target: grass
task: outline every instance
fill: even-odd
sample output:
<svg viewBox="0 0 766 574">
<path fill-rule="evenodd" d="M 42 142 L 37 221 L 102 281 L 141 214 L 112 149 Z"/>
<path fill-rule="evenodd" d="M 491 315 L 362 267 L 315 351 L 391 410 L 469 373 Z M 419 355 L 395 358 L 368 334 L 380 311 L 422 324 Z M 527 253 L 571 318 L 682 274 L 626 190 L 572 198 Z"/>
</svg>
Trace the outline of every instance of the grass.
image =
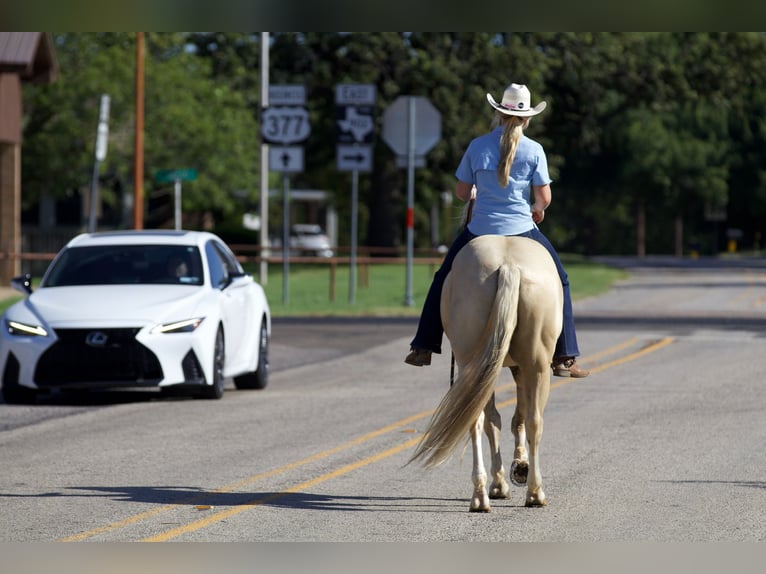
<svg viewBox="0 0 766 574">
<path fill-rule="evenodd" d="M 285 293 L 281 264 L 269 265 L 268 283 L 264 287 L 274 317 L 293 316 L 418 316 L 437 266 L 414 263 L 412 267 L 412 306 L 405 305 L 406 285 L 406 266 L 398 264 L 375 264 L 366 268 L 357 266 L 357 285 L 354 304 L 349 301 L 349 267 L 339 265 L 335 271 L 333 284 L 330 265 L 316 264 L 291 265 Z M 625 272 L 575 256 L 561 256 L 569 276 L 572 296 L 575 300 L 603 293 L 617 280 L 626 276 Z M 22 297 L 19 293 L 0 302 L 0 313 Z M 259 273 L 258 267 L 245 265 L 246 269 L 258 279 Z M 334 284 L 334 299 L 331 295 Z"/>
<path fill-rule="evenodd" d="M 283 301 L 285 291 L 281 266 L 269 266 L 268 283 L 264 287 L 274 316 L 418 316 L 437 266 L 415 263 L 412 270 L 412 306 L 405 305 L 406 285 L 406 269 L 404 265 L 380 264 L 370 266 L 366 274 L 360 266 L 357 271 L 357 285 L 354 304 L 349 302 L 349 266 L 338 266 L 334 280 L 334 299 L 331 300 L 331 274 L 328 266 L 322 265 L 291 266 L 287 288 L 287 304 Z M 624 271 L 591 262 L 583 258 L 568 256 L 563 259 L 570 281 L 572 296 L 575 300 L 599 294 L 608 290 L 614 282 L 626 276 Z M 250 269 L 257 276 L 258 270 Z"/>
</svg>

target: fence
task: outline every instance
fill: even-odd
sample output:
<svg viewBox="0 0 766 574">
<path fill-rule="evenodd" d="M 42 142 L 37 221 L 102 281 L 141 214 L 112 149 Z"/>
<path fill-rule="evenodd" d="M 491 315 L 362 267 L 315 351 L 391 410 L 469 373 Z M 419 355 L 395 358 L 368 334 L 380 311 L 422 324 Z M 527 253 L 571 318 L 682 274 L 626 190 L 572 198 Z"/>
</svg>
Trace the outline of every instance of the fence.
<svg viewBox="0 0 766 574">
<path fill-rule="evenodd" d="M 406 264 L 407 258 L 399 255 L 400 250 L 396 248 L 378 248 L 364 247 L 357 250 L 359 254 L 356 258 L 358 287 L 364 288 L 369 286 L 369 270 L 371 265 L 383 265 L 390 264 L 401 265 Z M 341 256 L 325 257 L 292 255 L 287 258 L 290 265 L 295 264 L 322 265 L 327 266 L 329 274 L 329 301 L 336 301 L 337 271 L 340 266 L 351 266 L 351 256 Z M 16 253 L 0 252 L 0 260 L 13 259 L 23 262 L 21 273 L 28 273 L 39 277 L 55 256 L 55 252 L 27 253 Z M 231 244 L 230 246 L 240 262 L 258 264 L 262 261 L 275 265 L 282 265 L 284 261 L 281 255 L 260 256 L 260 246 Z M 415 249 L 416 263 L 430 265 L 432 274 L 444 257 L 439 251 L 432 249 Z M 339 248 L 339 252 L 349 252 L 349 248 Z M 5 283 L 9 283 L 11 278 L 6 278 Z"/>
</svg>

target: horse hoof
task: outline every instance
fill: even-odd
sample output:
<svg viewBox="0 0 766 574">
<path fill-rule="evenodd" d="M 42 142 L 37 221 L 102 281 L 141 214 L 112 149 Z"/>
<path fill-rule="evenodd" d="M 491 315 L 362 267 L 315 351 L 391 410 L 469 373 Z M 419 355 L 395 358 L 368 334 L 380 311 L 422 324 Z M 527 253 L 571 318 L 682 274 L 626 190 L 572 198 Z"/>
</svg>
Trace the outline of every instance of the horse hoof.
<svg viewBox="0 0 766 574">
<path fill-rule="evenodd" d="M 520 487 L 522 486 L 526 486 L 528 473 L 529 470 L 528 463 L 524 461 L 514 461 L 511 466 L 510 473 L 511 482 L 516 486 Z"/>
<path fill-rule="evenodd" d="M 528 495 L 525 503 L 525 507 L 531 507 L 529 508 L 538 507 L 543 507 L 547 506 L 547 500 L 544 496 L 540 497 L 539 495 Z"/>
<path fill-rule="evenodd" d="M 491 511 L 491 507 L 481 508 L 474 508 L 472 507 L 469 509 L 471 513 L 488 513 Z"/>
<path fill-rule="evenodd" d="M 497 486 L 492 487 L 489 492 L 489 499 L 510 499 L 510 488 L 506 482 L 502 484 Z"/>
</svg>

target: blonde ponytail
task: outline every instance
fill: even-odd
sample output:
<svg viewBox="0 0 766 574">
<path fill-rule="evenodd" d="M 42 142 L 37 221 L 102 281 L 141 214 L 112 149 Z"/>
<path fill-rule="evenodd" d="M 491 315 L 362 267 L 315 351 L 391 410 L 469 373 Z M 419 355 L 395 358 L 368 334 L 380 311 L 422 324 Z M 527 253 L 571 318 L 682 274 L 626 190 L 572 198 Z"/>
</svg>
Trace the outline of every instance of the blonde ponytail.
<svg viewBox="0 0 766 574">
<path fill-rule="evenodd" d="M 497 175 L 498 183 L 503 187 L 508 186 L 509 175 L 515 154 L 524 129 L 528 122 L 528 118 L 523 117 L 498 114 L 495 120 L 495 124 L 504 126 L 500 142 L 500 158 L 497 169 Z"/>
</svg>

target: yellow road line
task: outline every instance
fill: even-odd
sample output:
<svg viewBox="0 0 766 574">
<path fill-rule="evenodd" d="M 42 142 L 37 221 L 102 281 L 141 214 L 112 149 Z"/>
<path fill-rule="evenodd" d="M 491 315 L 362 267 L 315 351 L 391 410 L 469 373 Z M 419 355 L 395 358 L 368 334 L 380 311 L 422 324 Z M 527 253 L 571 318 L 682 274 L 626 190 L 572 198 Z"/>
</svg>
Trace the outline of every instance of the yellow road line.
<svg viewBox="0 0 766 574">
<path fill-rule="evenodd" d="M 336 478 L 363 467 L 391 456 L 413 446 L 420 440 L 419 436 L 398 445 L 354 463 L 349 464 L 337 469 L 296 485 L 285 490 L 260 499 L 255 499 L 251 501 L 208 516 L 203 519 L 164 532 L 140 541 L 144 542 L 164 542 L 178 537 L 184 534 L 198 530 L 256 507 L 297 492 L 303 491 L 323 482 Z"/>
<path fill-rule="evenodd" d="M 411 416 L 346 442 L 342 444 L 302 459 L 262 473 L 257 474 L 242 480 L 201 495 L 196 495 L 180 502 L 162 506 L 104 526 L 61 539 L 58 542 L 76 542 L 130 525 L 163 512 L 202 500 L 212 493 L 220 494 L 233 491 L 261 480 L 275 476 L 328 457 L 361 444 L 413 422 L 430 416 L 434 410 L 428 410 Z"/>
<path fill-rule="evenodd" d="M 134 515 L 125 519 L 68 537 L 58 540 L 62 542 L 74 542 L 83 540 L 128 526 L 170 510 L 195 503 L 213 494 L 230 492 L 268 478 L 290 471 L 333 455 L 359 445 L 411 423 L 433 415 L 434 408 L 410 416 L 332 448 L 268 471 L 260 473 L 201 495 L 197 495 L 180 502 L 166 505 Z M 164 541 L 198 529 L 253 507 L 264 504 L 278 498 L 347 473 L 392 455 L 417 443 L 421 437 L 416 437 L 400 445 L 358 462 L 300 484 L 266 498 L 257 500 L 222 511 L 186 526 L 177 528 L 144 540 L 146 541 Z M 673 342 L 673 338 L 668 337 L 637 352 L 593 368 L 590 372 L 595 373 L 642 356 Z M 635 343 L 638 338 L 633 338 L 581 360 L 591 362 L 597 358 L 617 352 Z M 553 389 L 577 380 L 572 378 L 567 378 L 550 386 Z M 517 402 L 515 397 L 496 405 L 500 408 Z M 496 388 L 497 393 L 514 386 L 514 382 Z M 171 536 L 167 533 L 177 532 Z M 187 529 L 196 524 L 195 528 Z"/>
<path fill-rule="evenodd" d="M 675 337 L 666 337 L 653 344 L 648 346 L 641 350 L 631 354 L 597 366 L 591 369 L 591 373 L 595 373 L 603 371 L 610 368 L 633 360 L 655 351 L 672 343 L 675 341 Z"/>
</svg>

